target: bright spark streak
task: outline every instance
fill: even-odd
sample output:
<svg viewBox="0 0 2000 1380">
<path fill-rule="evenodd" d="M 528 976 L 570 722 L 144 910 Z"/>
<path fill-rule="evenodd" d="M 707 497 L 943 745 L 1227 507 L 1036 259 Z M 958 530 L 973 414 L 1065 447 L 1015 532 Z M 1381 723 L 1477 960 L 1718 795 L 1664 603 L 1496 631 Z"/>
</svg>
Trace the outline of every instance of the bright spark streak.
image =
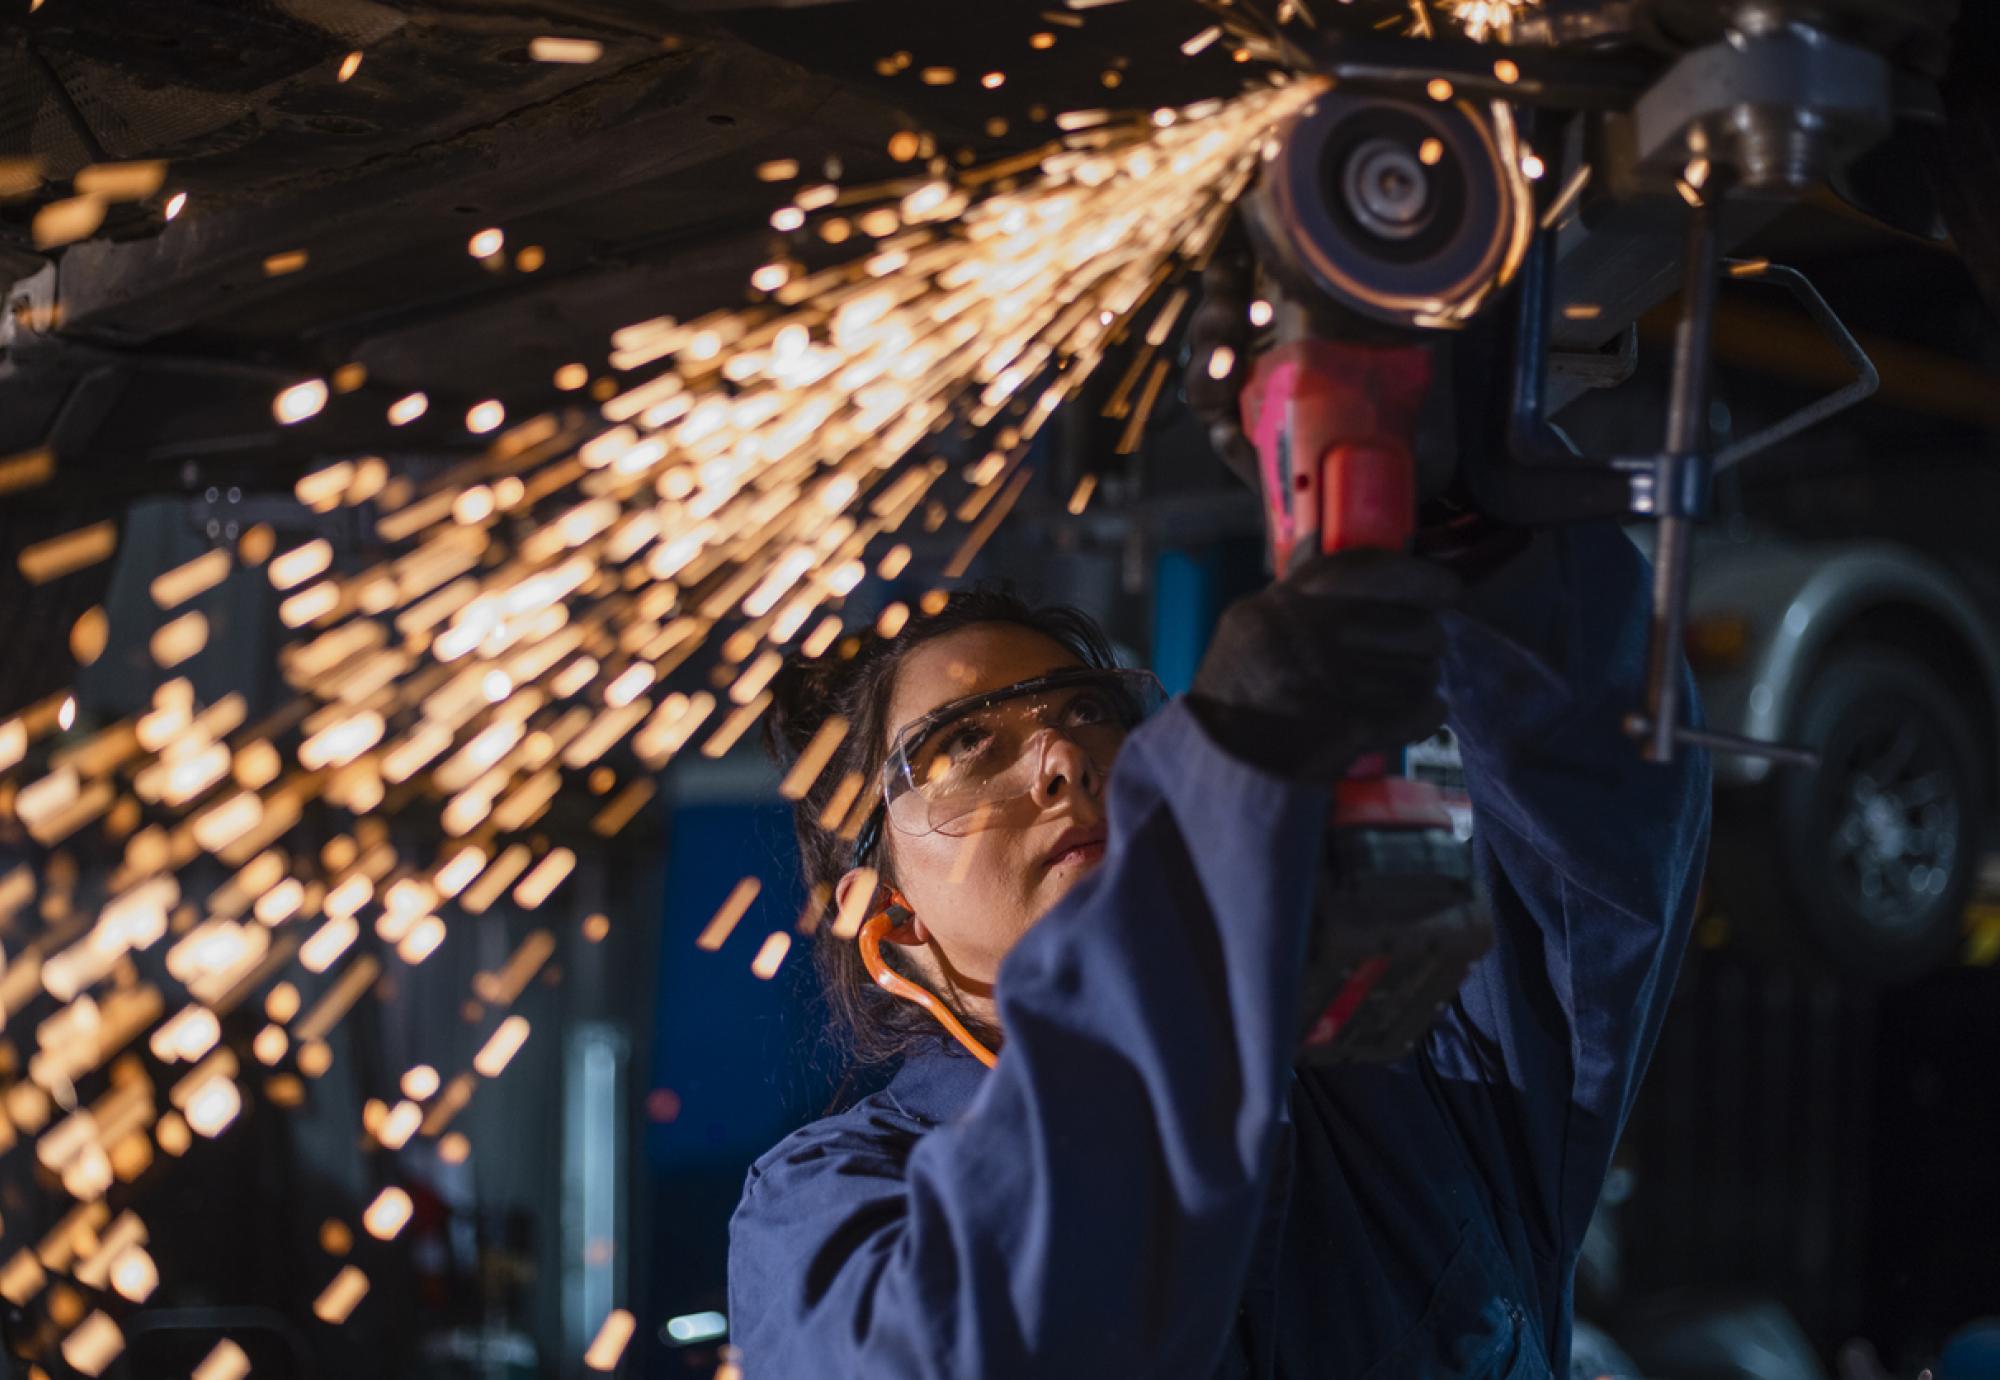
<svg viewBox="0 0 2000 1380">
<path fill-rule="evenodd" d="M 273 414 L 281 424 L 295 424 L 316 415 L 324 408 L 329 396 L 329 389 L 325 380 L 313 379 L 286 388 L 277 395 L 273 403 Z"/>
</svg>

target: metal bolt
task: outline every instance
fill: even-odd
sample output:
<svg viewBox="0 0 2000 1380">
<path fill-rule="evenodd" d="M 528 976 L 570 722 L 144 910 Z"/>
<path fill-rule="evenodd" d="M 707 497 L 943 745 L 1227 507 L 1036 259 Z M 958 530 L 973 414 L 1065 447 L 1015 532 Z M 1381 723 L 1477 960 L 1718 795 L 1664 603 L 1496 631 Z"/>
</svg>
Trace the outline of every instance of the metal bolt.
<svg viewBox="0 0 2000 1380">
<path fill-rule="evenodd" d="M 1430 193 L 1428 173 L 1415 153 L 1394 140 L 1381 138 L 1365 141 L 1349 156 L 1344 175 L 1344 189 L 1352 214 L 1370 231 L 1387 239 L 1408 239 L 1422 230 L 1429 209 Z"/>
<path fill-rule="evenodd" d="M 1655 489 L 1654 476 L 1648 472 L 1639 472 L 1631 475 L 1630 486 L 1630 509 L 1635 514 L 1649 514 L 1655 511 Z"/>
</svg>

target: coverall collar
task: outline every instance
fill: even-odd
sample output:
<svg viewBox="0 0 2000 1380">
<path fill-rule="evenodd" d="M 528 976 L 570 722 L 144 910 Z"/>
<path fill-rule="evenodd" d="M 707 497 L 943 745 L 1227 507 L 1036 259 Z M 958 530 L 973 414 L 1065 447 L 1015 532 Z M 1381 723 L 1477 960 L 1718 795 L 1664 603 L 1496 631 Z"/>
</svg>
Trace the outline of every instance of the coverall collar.
<svg viewBox="0 0 2000 1380">
<path fill-rule="evenodd" d="M 954 1118 L 970 1104 L 987 1070 L 969 1054 L 942 1042 L 907 1057 L 884 1091 L 911 1118 L 938 1126 Z"/>
</svg>

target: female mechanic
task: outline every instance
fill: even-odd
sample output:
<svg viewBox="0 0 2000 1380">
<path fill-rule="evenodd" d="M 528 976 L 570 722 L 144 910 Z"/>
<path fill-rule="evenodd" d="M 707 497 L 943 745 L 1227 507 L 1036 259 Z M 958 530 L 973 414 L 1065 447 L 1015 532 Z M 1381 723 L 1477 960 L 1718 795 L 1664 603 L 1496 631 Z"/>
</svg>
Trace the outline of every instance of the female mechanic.
<svg viewBox="0 0 2000 1380">
<path fill-rule="evenodd" d="M 823 976 L 863 1055 L 902 1057 L 886 1090 L 794 1133 L 755 1163 L 731 1227 L 730 1318 L 748 1380 L 854 1377 L 1549 1377 L 1567 1373 L 1573 1269 L 1588 1220 L 1668 1002 L 1707 846 L 1709 776 L 1704 757 L 1647 765 L 1618 726 L 1641 692 L 1647 575 L 1642 557 L 1616 529 L 1582 527 L 1542 533 L 1451 598 L 1452 579 L 1416 557 L 1376 552 L 1328 556 L 1230 609 L 1188 695 L 1143 718 L 1149 678 L 1114 668 L 1104 638 L 1084 616 L 975 591 L 848 658 L 793 664 L 784 675 L 773 742 L 788 758 L 834 713 L 854 727 L 795 818 L 808 880 L 869 917 L 858 944 L 819 927 Z M 1447 715 L 1462 745 L 1479 874 L 1494 908 L 1497 939 L 1416 1053 L 1395 1064 L 1293 1068 L 1295 1005 L 1329 783 L 1362 751 L 1421 737 Z M 818 824 L 833 785 L 851 770 L 877 784 L 866 828 L 850 843 Z M 894 988 L 871 981 L 865 955 L 877 946 Z"/>
</svg>

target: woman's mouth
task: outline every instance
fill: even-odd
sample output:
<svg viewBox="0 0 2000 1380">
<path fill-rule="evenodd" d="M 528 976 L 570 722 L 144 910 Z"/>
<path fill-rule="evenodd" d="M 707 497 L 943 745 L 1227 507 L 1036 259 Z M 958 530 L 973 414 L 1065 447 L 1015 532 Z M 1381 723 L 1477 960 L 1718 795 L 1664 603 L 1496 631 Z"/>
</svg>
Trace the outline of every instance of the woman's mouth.
<svg viewBox="0 0 2000 1380">
<path fill-rule="evenodd" d="M 1073 829 L 1066 832 L 1058 839 L 1055 847 L 1045 860 L 1045 866 L 1052 870 L 1069 866 L 1091 866 L 1100 861 L 1105 851 L 1106 835 L 1102 829 Z"/>
</svg>

